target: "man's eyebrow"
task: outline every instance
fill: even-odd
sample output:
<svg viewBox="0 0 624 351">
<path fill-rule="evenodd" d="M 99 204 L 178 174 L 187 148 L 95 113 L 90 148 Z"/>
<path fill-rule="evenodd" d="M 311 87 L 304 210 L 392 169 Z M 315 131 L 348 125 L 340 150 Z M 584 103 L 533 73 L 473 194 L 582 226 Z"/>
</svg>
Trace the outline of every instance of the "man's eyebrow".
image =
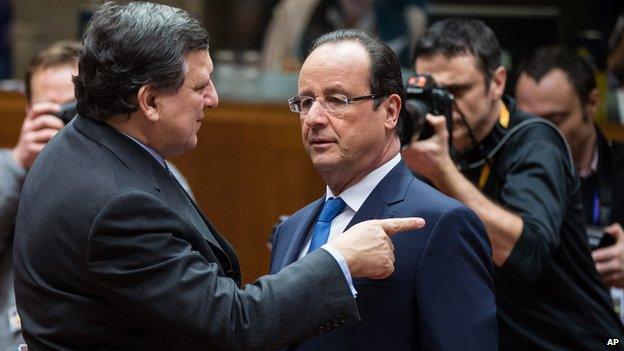
<svg viewBox="0 0 624 351">
<path fill-rule="evenodd" d="M 450 83 L 452 84 L 442 85 L 442 87 L 443 87 L 450 90 L 461 90 L 469 88 L 472 85 L 469 83 Z"/>
<path fill-rule="evenodd" d="M 548 111 L 547 113 L 543 113 L 542 116 L 543 117 L 552 117 L 552 118 L 561 116 L 565 116 L 569 114 L 569 111 L 565 110 L 555 110 L 553 111 Z M 539 113 L 538 115 L 540 115 Z"/>
<path fill-rule="evenodd" d="M 311 94 L 309 93 L 311 93 L 309 89 L 303 89 L 305 90 L 298 91 L 297 95 L 300 96 L 311 96 Z"/>
<path fill-rule="evenodd" d="M 338 93 L 342 94 L 346 94 L 347 92 L 343 87 L 338 85 L 333 85 L 335 86 L 330 86 L 323 89 L 323 93 L 326 95 L 334 94 Z"/>
<path fill-rule="evenodd" d="M 334 85 L 326 87 L 322 88 L 323 95 L 340 94 L 347 94 L 347 90 L 345 90 L 342 86 L 338 85 Z M 299 97 L 300 96 L 313 96 L 311 90 L 309 89 L 304 89 L 298 92 Z"/>
</svg>

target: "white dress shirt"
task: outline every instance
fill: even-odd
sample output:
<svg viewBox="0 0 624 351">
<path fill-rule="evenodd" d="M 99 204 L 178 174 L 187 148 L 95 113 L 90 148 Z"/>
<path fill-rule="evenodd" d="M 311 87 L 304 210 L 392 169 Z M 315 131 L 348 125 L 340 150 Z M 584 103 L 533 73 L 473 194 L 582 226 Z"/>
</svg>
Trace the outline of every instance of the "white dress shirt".
<svg viewBox="0 0 624 351">
<path fill-rule="evenodd" d="M 333 197 L 339 197 L 344 201 L 346 205 L 343 211 L 332 220 L 329 234 L 328 241 L 343 232 L 368 197 L 374 189 L 381 181 L 401 160 L 401 156 L 398 152 L 393 158 L 367 175 L 357 183 L 343 191 L 341 194 L 335 195 L 328 186 L 326 189 L 326 200 Z M 299 258 L 303 257 L 307 252 L 309 248 L 312 235 L 308 235 L 305 245 L 300 253 Z"/>
</svg>

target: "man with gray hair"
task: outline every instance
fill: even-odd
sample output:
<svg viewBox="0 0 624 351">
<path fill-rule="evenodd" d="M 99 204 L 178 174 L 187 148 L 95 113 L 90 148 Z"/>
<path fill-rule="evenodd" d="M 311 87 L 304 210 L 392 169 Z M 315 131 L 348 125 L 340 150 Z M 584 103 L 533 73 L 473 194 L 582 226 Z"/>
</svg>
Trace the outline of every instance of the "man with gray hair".
<svg viewBox="0 0 624 351">
<path fill-rule="evenodd" d="M 137 349 L 142 350 L 202 349 L 219 350 L 275 349 L 359 318 L 353 295 L 352 277 L 386 278 L 394 269 L 393 247 L 387 234 L 424 226 L 423 220 L 414 218 L 370 221 L 360 224 L 274 276 L 263 277 L 241 289 L 239 263 L 233 248 L 215 229 L 169 171 L 165 159 L 195 148 L 204 108 L 216 107 L 219 100 L 211 78 L 213 67 L 208 50 L 208 36 L 203 27 L 184 11 L 167 6 L 141 2 L 122 5 L 108 2 L 95 13 L 87 29 L 79 62 L 79 74 L 75 79 L 78 116 L 53 139 L 38 157 L 25 181 L 17 216 L 14 252 L 16 296 L 26 342 L 31 350 Z"/>
</svg>

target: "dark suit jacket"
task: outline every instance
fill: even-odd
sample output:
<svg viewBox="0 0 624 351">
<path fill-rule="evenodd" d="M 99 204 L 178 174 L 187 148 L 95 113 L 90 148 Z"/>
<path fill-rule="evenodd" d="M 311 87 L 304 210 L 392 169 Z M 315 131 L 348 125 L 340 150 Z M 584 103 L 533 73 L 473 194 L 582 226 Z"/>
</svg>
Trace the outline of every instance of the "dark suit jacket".
<svg viewBox="0 0 624 351">
<path fill-rule="evenodd" d="M 399 233 L 392 237 L 395 249 L 396 267 L 394 274 L 383 280 L 353 279 L 358 294 L 356 302 L 363 321 L 310 339 L 291 348 L 299 350 L 432 350 L 476 350 L 480 351 L 497 350 L 497 327 L 492 275 L 491 247 L 482 223 L 472 211 L 413 177 L 402 161 L 379 183 L 356 214 L 347 228 L 357 223 L 370 219 L 413 216 L 424 217 L 427 226 L 417 231 Z M 300 210 L 278 227 L 273 250 L 271 272 L 277 272 L 296 260 L 323 204 L 323 199 L 319 199 Z"/>
<path fill-rule="evenodd" d="M 31 350 L 172 350 L 273 349 L 317 333 L 331 320 L 349 321 L 358 318 L 355 303 L 337 262 L 324 250 L 305 262 L 288 267 L 283 274 L 265 277 L 241 289 L 237 287 L 240 277 L 238 260 L 232 247 L 217 232 L 160 164 L 139 145 L 104 123 L 79 116 L 58 134 L 38 157 L 25 182 L 18 211 L 14 249 L 16 296 L 25 338 Z"/>
</svg>

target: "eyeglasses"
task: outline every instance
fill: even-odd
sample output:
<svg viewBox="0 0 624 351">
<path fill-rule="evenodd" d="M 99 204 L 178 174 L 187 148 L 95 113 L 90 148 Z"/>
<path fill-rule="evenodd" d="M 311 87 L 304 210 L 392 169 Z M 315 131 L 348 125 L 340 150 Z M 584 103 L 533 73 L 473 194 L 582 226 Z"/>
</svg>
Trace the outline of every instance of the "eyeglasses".
<svg viewBox="0 0 624 351">
<path fill-rule="evenodd" d="M 296 96 L 289 98 L 288 103 L 290 110 L 295 113 L 298 113 L 303 116 L 307 115 L 315 101 L 318 101 L 325 110 L 334 115 L 340 116 L 348 109 L 349 104 L 360 101 L 377 99 L 385 96 L 381 94 L 374 94 L 349 98 L 342 94 L 332 94 L 314 98 L 309 96 Z"/>
</svg>

